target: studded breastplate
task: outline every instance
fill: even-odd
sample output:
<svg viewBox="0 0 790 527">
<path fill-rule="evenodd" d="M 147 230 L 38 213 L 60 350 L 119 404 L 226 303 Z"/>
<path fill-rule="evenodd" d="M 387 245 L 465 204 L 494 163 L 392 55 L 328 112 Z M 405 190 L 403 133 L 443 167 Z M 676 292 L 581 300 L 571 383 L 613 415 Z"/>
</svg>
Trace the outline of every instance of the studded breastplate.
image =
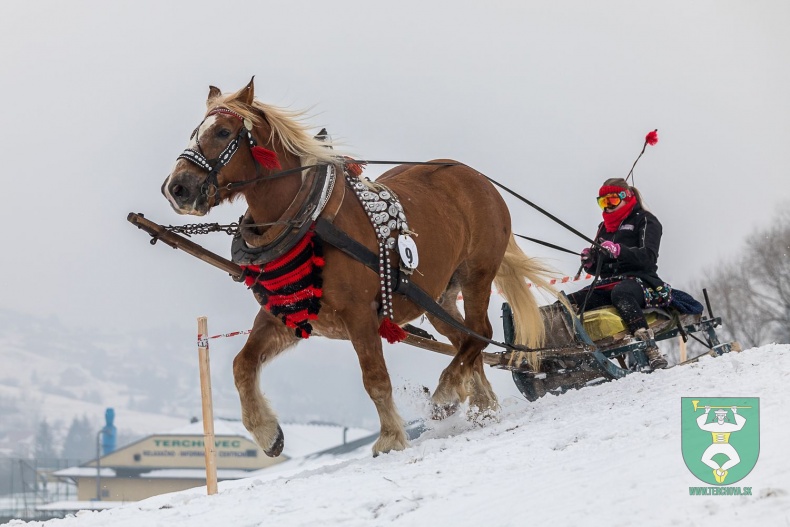
<svg viewBox="0 0 790 527">
<path fill-rule="evenodd" d="M 375 230 L 379 247 L 379 276 L 381 292 L 381 315 L 386 319 L 393 320 L 392 303 L 393 279 L 391 265 L 390 252 L 396 247 L 395 231 L 399 231 L 403 236 L 410 233 L 403 208 L 396 194 L 384 185 L 355 177 L 346 172 L 345 177 L 361 203 Z M 404 272 L 410 273 L 412 269 L 403 269 Z"/>
</svg>

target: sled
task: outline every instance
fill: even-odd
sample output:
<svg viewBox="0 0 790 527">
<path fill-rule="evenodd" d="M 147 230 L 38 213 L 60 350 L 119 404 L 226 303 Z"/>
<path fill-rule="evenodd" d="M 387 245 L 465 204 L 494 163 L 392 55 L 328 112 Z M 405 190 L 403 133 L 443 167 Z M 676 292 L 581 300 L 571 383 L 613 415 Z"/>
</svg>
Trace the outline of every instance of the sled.
<svg viewBox="0 0 790 527">
<path fill-rule="evenodd" d="M 546 342 L 544 348 L 532 351 L 540 357 L 540 371 L 533 371 L 528 361 L 528 354 L 521 352 L 504 353 L 496 367 L 511 370 L 516 387 L 530 401 L 534 401 L 548 393 L 559 395 L 566 391 L 621 378 L 631 373 L 649 371 L 646 353 L 649 342 L 635 340 L 623 326 L 621 331 L 611 334 L 596 325 L 596 320 L 603 313 L 610 315 L 614 308 L 603 308 L 584 313 L 584 324 L 570 306 L 564 294 L 560 293 L 563 301 L 541 308 L 546 330 Z M 708 348 L 708 355 L 718 356 L 733 351 L 741 351 L 737 342 L 720 342 L 716 330 L 722 323 L 721 317 L 713 317 L 708 301 L 708 315 L 683 315 L 653 308 L 645 310 L 646 318 L 657 342 L 680 336 L 685 340 L 690 336 Z M 501 308 L 506 342 L 513 342 L 514 334 L 512 315 L 509 305 L 505 302 Z M 693 362 L 700 357 L 696 357 L 683 363 Z"/>
</svg>

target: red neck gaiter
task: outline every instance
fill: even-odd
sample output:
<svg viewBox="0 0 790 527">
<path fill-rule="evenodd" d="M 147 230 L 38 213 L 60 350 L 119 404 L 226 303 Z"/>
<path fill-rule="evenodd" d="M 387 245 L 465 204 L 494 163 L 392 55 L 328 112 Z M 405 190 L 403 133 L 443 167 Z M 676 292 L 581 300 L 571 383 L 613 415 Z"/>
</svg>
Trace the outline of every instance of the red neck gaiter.
<svg viewBox="0 0 790 527">
<path fill-rule="evenodd" d="M 636 198 L 632 196 L 625 199 L 622 206 L 616 210 L 609 212 L 604 211 L 602 214 L 605 228 L 607 232 L 615 232 L 619 227 L 623 220 L 631 213 L 637 202 Z"/>
</svg>

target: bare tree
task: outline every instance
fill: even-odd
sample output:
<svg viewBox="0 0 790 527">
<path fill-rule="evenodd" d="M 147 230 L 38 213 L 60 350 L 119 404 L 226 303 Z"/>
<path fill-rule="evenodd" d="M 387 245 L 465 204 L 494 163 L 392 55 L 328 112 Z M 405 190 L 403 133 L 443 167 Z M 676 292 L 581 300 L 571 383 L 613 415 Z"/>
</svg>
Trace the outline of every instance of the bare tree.
<svg viewBox="0 0 790 527">
<path fill-rule="evenodd" d="M 746 264 L 751 273 L 750 292 L 765 322 L 771 326 L 770 336 L 781 342 L 790 342 L 790 216 L 782 215 L 779 220 L 766 230 L 760 231 L 756 237 L 756 241 L 751 244 L 746 259 Z"/>
<path fill-rule="evenodd" d="M 699 281 L 693 290 L 707 289 L 715 315 L 722 317 L 723 321 L 722 333 L 724 338 L 731 340 L 735 340 L 748 347 L 756 346 L 764 342 L 769 332 L 770 324 L 764 320 L 760 308 L 755 301 L 751 291 L 752 287 L 751 279 L 742 258 L 733 262 L 720 264 L 717 268 L 706 273 L 708 277 L 703 281 Z"/>
<path fill-rule="evenodd" d="M 707 288 L 715 313 L 723 319 L 723 336 L 730 340 L 736 340 L 748 347 L 764 344 L 772 340 L 780 342 L 790 342 L 790 213 L 785 209 L 777 214 L 770 227 L 758 231 L 748 239 L 748 243 L 732 261 L 719 264 L 716 268 L 705 272 L 706 278 L 695 281 L 691 291 L 700 291 L 703 287 Z"/>
</svg>

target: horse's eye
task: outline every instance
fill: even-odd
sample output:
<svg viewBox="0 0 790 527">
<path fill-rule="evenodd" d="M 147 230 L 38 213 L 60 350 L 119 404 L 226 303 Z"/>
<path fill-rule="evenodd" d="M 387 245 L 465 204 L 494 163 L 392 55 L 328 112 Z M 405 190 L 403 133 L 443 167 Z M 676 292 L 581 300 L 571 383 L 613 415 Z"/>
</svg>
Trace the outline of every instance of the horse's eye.
<svg viewBox="0 0 790 527">
<path fill-rule="evenodd" d="M 230 136 L 231 134 L 230 130 L 226 129 L 222 128 L 224 129 L 220 129 L 217 133 L 217 137 L 222 138 L 226 138 Z"/>
</svg>

